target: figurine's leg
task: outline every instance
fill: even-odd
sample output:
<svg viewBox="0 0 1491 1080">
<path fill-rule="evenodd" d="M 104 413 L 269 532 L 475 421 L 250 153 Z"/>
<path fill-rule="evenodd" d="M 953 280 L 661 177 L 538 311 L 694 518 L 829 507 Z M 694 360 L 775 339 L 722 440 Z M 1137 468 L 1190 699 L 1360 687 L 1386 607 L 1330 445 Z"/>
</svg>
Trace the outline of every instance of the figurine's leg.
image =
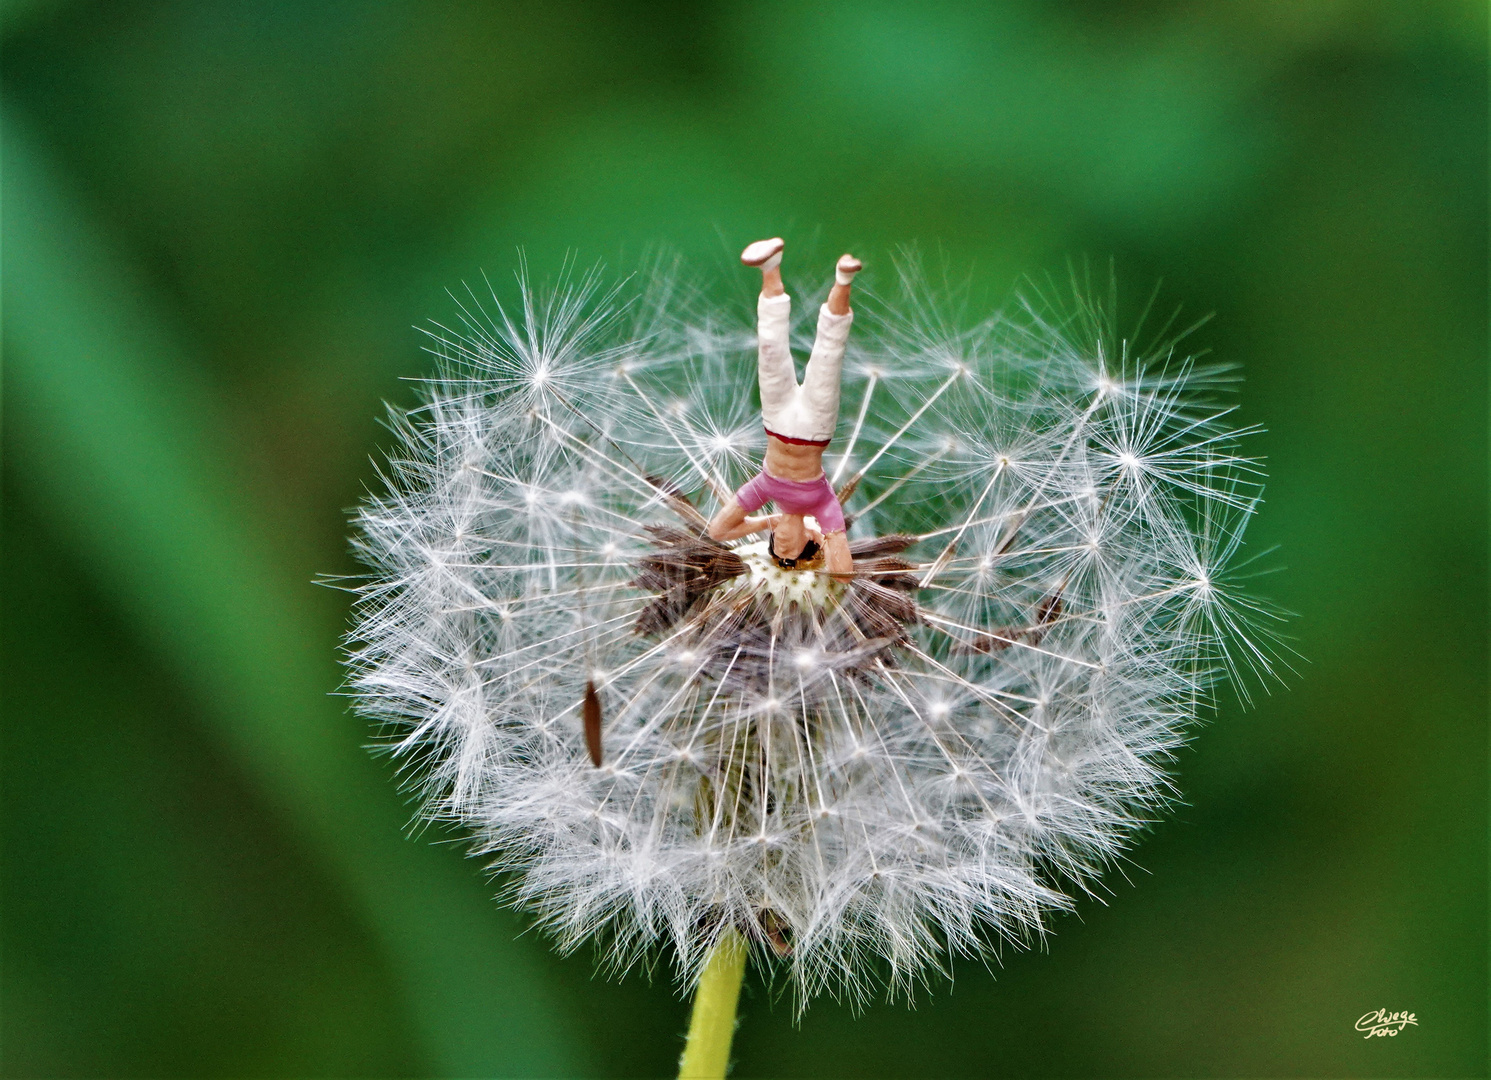
<svg viewBox="0 0 1491 1080">
<path fill-rule="evenodd" d="M 790 297 L 783 291 L 779 269 L 783 243 L 779 238 L 752 243 L 742 254 L 742 261 L 748 264 L 761 266 L 763 271 L 763 289 L 758 301 L 758 372 L 764 424 L 768 429 L 783 434 L 791 434 L 792 420 L 798 395 L 798 386 L 790 349 Z"/>
<path fill-rule="evenodd" d="M 828 298 L 827 305 L 830 312 L 837 315 L 850 314 L 850 293 L 854 275 L 862 269 L 862 262 L 851 255 L 846 254 L 841 257 L 836 266 L 836 280 Z"/>
<path fill-rule="evenodd" d="M 839 404 L 842 361 L 853 316 L 849 303 L 850 288 L 854 274 L 861 268 L 860 261 L 846 254 L 838 262 L 836 281 L 827 303 L 820 309 L 817 333 L 812 353 L 804 375 L 801 393 L 803 417 L 808 433 L 803 437 L 815 439 L 831 439 L 836 426 Z"/>
<path fill-rule="evenodd" d="M 745 248 L 741 256 L 742 263 L 749 266 L 757 266 L 761 268 L 763 276 L 762 296 L 777 296 L 785 293 L 780 272 L 780 264 L 785 242 L 780 237 L 753 242 Z"/>
</svg>

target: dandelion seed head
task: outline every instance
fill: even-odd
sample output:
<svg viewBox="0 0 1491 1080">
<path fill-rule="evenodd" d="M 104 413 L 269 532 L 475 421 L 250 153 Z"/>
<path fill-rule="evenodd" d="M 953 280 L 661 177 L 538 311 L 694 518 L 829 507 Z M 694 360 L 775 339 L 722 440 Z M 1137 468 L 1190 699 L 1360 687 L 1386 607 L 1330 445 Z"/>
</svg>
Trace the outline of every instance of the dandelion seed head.
<svg viewBox="0 0 1491 1080">
<path fill-rule="evenodd" d="M 1174 795 L 1163 769 L 1219 680 L 1273 670 L 1264 606 L 1228 582 L 1246 522 L 1259 504 L 1261 473 L 1214 402 L 1212 376 L 1161 342 L 1148 352 L 1116 343 L 1103 311 L 1080 288 L 1067 303 L 1033 302 L 959 330 L 913 267 L 883 303 L 858 310 L 842 394 L 845 418 L 823 464 L 844 494 L 856 575 L 841 583 L 815 567 L 784 571 L 759 538 L 717 545 L 702 523 L 758 466 L 762 446 L 752 336 L 663 274 L 629 298 L 589 275 L 505 307 L 474 291 L 459 300 L 460 322 L 430 333 L 439 368 L 420 407 L 391 417 L 401 445 L 385 469 L 386 488 L 359 511 L 356 544 L 372 571 L 360 592 L 351 649 L 352 684 L 363 712 L 380 723 L 430 815 L 465 825 L 508 888 L 566 950 L 596 941 L 607 969 L 622 970 L 668 949 L 687 983 L 718 936 L 737 927 L 805 1002 L 822 991 L 858 1002 L 880 985 L 902 993 L 966 956 L 1035 938 Z M 599 766 L 589 741 L 589 695 L 600 707 Z"/>
</svg>

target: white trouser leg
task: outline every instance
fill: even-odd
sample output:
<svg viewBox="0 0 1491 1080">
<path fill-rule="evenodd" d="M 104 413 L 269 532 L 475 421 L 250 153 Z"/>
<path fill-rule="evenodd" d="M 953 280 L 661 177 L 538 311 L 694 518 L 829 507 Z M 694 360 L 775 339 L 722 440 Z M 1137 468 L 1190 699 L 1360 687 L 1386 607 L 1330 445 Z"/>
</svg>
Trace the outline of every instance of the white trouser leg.
<svg viewBox="0 0 1491 1080">
<path fill-rule="evenodd" d="M 761 296 L 758 300 L 758 375 L 764 425 L 779 434 L 794 434 L 784 428 L 793 426 L 799 389 L 790 349 L 790 297 L 785 293 L 774 297 Z"/>
<path fill-rule="evenodd" d="M 853 311 L 840 315 L 831 313 L 825 303 L 820 309 L 817 332 L 799 395 L 799 425 L 806 433 L 796 437 L 818 440 L 832 439 L 836 426 L 839 407 L 842 363 L 853 315 Z"/>
</svg>

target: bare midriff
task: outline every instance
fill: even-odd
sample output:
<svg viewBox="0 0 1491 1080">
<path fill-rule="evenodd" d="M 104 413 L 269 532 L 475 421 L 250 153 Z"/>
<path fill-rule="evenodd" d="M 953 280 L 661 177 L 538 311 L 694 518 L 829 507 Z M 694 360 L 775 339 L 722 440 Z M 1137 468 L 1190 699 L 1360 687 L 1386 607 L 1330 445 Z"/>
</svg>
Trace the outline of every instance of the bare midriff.
<svg viewBox="0 0 1491 1080">
<path fill-rule="evenodd" d="M 812 445 L 799 445 L 785 442 L 768 432 L 764 466 L 768 474 L 779 479 L 806 482 L 816 480 L 823 472 L 822 460 L 824 447 Z"/>
</svg>

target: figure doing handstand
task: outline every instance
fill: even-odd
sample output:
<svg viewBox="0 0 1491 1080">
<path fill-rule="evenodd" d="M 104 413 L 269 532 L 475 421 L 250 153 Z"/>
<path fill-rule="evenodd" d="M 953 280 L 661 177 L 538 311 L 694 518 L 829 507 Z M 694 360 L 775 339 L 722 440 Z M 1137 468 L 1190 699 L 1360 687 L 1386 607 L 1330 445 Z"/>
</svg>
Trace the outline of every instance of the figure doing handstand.
<svg viewBox="0 0 1491 1080">
<path fill-rule="evenodd" d="M 809 545 L 822 546 L 827 571 L 838 578 L 850 577 L 853 572 L 842 509 L 822 466 L 823 453 L 832 439 L 837 422 L 842 361 L 853 314 L 849 302 L 852 280 L 863 264 L 848 253 L 837 262 L 835 284 L 819 313 L 817 333 L 801 386 L 797 382 L 789 341 L 791 299 L 784 291 L 779 267 L 785 241 L 777 238 L 751 243 L 740 256 L 744 265 L 761 267 L 764 282 L 758 304 L 758 369 L 763 418 L 768 438 L 763 470 L 742 487 L 709 523 L 709 536 L 720 541 L 771 529 L 770 551 L 782 565 L 792 567 L 814 554 Z M 780 513 L 758 517 L 749 516 L 769 501 L 775 502 Z M 815 518 L 816 530 L 804 520 L 808 516 Z"/>
</svg>

